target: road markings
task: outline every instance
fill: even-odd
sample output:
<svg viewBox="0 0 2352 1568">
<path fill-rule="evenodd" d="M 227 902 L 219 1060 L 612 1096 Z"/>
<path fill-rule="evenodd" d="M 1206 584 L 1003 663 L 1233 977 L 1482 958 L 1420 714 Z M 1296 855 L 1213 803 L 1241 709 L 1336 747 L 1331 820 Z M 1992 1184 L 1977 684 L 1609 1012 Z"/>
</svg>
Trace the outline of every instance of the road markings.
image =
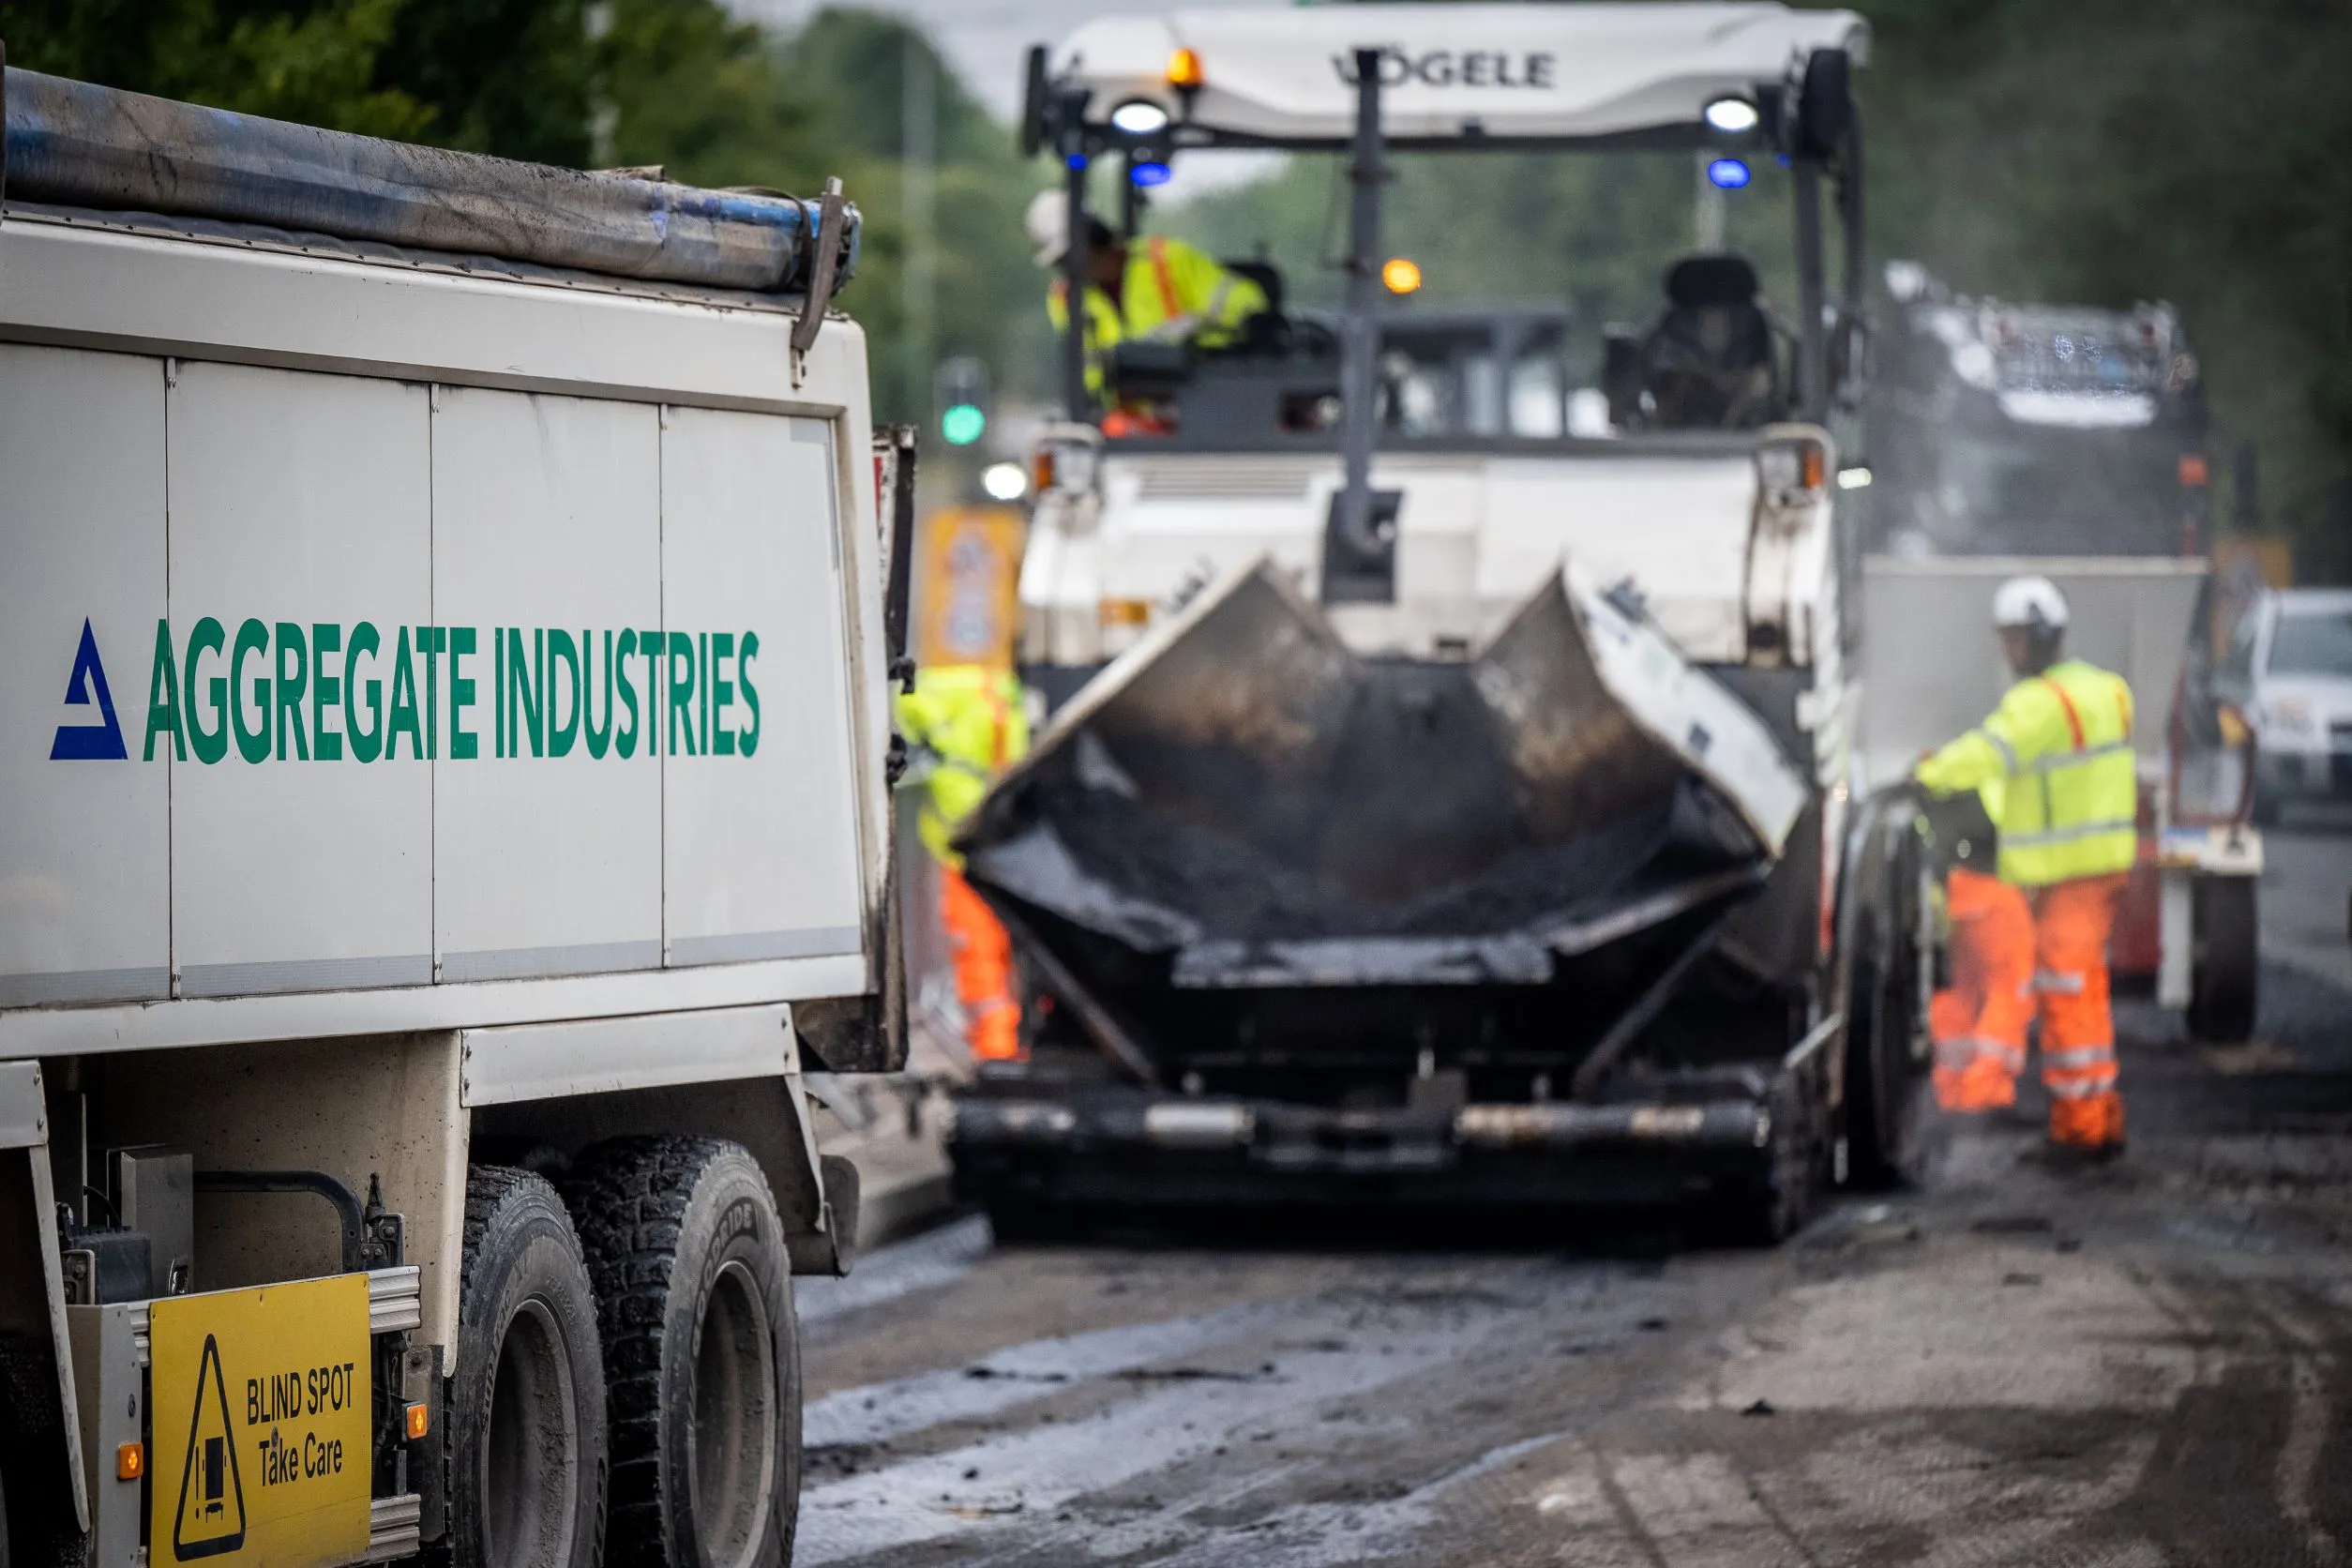
<svg viewBox="0 0 2352 1568">
<path fill-rule="evenodd" d="M 1470 1321 L 1437 1290 L 1425 1303 L 1369 1300 L 1354 1289 L 1020 1346 L 987 1357 L 979 1366 L 1065 1377 L 1062 1382 L 938 1373 L 835 1395 L 810 1408 L 811 1441 L 854 1441 L 854 1434 L 905 1434 L 953 1420 L 1076 1393 L 1082 1402 L 1122 1373 L 1150 1369 L 1174 1353 L 1200 1362 L 1146 1394 L 1027 1426 L 814 1486 L 804 1495 L 796 1563 L 826 1564 L 1048 1515 L 1073 1500 L 1199 1460 L 1222 1449 L 1266 1443 L 1264 1469 L 1280 1465 L 1279 1436 L 1316 1425 L 1337 1403 L 1395 1385 L 1530 1333 L 1530 1319 L 1579 1310 L 1615 1272 L 1606 1267 L 1563 1273 L 1557 1264 L 1529 1261 L 1480 1275 L 1484 1304 L 1502 1304 Z M 1418 1528 L 1422 1514 L 1407 1508 L 1388 1520 L 1400 1532 Z M 893 1393 L 912 1402 L 903 1418 L 888 1411 Z M 1274 1349 L 1263 1335 L 1280 1330 L 1285 1345 Z"/>
</svg>

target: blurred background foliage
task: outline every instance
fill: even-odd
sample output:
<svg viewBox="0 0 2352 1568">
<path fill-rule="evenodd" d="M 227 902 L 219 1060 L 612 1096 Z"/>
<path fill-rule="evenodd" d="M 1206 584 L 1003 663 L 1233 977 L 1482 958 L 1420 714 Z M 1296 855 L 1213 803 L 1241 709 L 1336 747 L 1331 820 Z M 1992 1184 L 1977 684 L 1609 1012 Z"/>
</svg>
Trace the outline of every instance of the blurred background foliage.
<svg viewBox="0 0 2352 1568">
<path fill-rule="evenodd" d="M 2239 440 L 2260 447 L 2266 522 L 2295 533 L 2304 576 L 2352 577 L 2352 163 L 2351 7 L 2335 0 L 1856 0 L 1875 27 L 1874 60 L 1860 79 L 1870 139 L 1873 255 L 1916 257 L 1958 289 L 2017 301 L 2177 304 L 2209 370 L 2220 475 Z M 761 31 L 713 0 L 0 0 L 0 31 L 14 64 L 280 117 L 580 167 L 663 163 L 675 178 L 807 191 L 838 173 L 868 217 L 866 261 L 846 302 L 872 334 L 878 414 L 927 420 L 931 362 L 964 353 L 989 364 L 1001 394 L 1042 394 L 1051 375 L 1037 276 L 1027 261 L 1019 210 L 1051 171 L 1029 164 L 923 38 L 891 16 L 848 8 L 824 9 L 789 37 Z M 1423 266 L 1432 297 L 1566 300 L 1586 324 L 1640 319 L 1655 308 L 1660 266 L 1691 243 L 1694 170 L 1679 158 L 1408 159 L 1390 233 Z M 1311 264 L 1337 248 L 1345 192 L 1319 158 L 1156 216 L 1235 256 L 1266 247 L 1291 263 L 1300 297 L 1330 296 L 1335 279 Z M 930 74 L 937 151 L 928 309 L 911 319 L 903 150 L 905 88 Z M 1728 202 L 1728 238 L 1766 261 L 1787 251 L 1784 176 L 1769 168 Z M 1787 273 L 1766 265 L 1767 290 L 1785 301 Z"/>
</svg>

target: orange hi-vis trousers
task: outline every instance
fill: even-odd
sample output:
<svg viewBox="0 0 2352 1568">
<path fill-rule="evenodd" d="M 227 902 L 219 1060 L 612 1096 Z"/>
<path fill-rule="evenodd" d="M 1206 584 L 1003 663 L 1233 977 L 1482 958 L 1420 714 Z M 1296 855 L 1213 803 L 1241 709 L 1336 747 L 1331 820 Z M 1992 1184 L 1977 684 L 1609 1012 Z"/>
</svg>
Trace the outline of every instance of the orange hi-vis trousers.
<svg viewBox="0 0 2352 1568">
<path fill-rule="evenodd" d="M 2014 1104 L 2014 1078 L 2025 1067 L 2027 1032 L 2035 1013 L 2035 930 L 2031 910 L 2023 892 L 1997 878 L 1957 866 L 1948 875 L 1947 897 L 1952 926 L 1949 953 L 1950 985 L 1930 999 L 1930 1026 L 1935 1044 L 1933 1084 L 1937 1104 L 1948 1111 L 1982 1113 Z"/>
<path fill-rule="evenodd" d="M 967 1018 L 967 1040 L 975 1060 L 1008 1061 L 1020 1059 L 1019 1005 L 1014 995 L 1010 941 L 1002 924 L 957 869 L 941 866 L 942 918 L 954 957 L 959 1000 Z"/>
<path fill-rule="evenodd" d="M 2052 1100 L 2050 1136 L 2055 1143 L 2089 1149 L 2121 1143 L 2125 1133 L 2111 1009 L 2106 948 L 2128 874 L 2116 873 L 2064 881 L 2037 889 L 2032 895 L 2035 932 L 2035 986 L 2040 999 L 2042 1071 Z"/>
</svg>

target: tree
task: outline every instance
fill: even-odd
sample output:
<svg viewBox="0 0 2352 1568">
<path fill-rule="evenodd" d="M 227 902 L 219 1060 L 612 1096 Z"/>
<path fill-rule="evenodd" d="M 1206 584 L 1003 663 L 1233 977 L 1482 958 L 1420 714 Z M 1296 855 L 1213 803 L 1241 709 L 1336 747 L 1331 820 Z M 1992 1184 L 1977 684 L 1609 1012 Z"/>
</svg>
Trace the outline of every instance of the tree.
<svg viewBox="0 0 2352 1568">
<path fill-rule="evenodd" d="M 403 0 L 329 0 L 299 6 L 221 0 L 7 0 L 0 4 L 0 38 L 8 41 L 12 65 L 226 108 L 383 136 L 414 138 L 425 134 L 435 119 L 435 106 L 376 78 L 377 60 L 393 36 Z"/>
<path fill-rule="evenodd" d="M 906 97 L 913 70 L 928 73 L 932 83 L 935 163 L 930 259 L 934 276 L 931 360 L 969 354 L 986 362 L 1000 391 L 1034 394 L 1044 387 L 1051 362 L 1043 306 L 1044 277 L 1030 263 L 1021 225 L 1022 208 L 1046 176 L 1019 159 L 1011 129 L 995 123 L 923 35 L 896 17 L 831 7 L 819 12 L 783 46 L 781 90 L 808 106 L 816 123 L 827 128 L 827 154 L 852 182 L 868 219 L 867 263 L 849 302 L 878 346 L 872 357 L 877 417 L 921 423 L 929 415 L 931 367 L 889 350 L 909 331 L 900 279 L 911 258 L 903 160 Z"/>
</svg>

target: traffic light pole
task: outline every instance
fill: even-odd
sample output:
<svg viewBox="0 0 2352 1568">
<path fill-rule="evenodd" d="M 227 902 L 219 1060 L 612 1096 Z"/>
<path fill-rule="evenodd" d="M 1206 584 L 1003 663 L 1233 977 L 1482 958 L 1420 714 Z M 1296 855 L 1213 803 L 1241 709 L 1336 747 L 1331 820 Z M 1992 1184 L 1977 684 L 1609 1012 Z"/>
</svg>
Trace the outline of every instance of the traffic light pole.
<svg viewBox="0 0 2352 1568">
<path fill-rule="evenodd" d="M 907 385 L 911 395 L 918 394 L 924 376 L 930 373 L 936 354 L 937 274 L 936 193 L 937 145 L 936 128 L 937 80 L 935 63 L 920 35 L 911 30 L 903 40 L 901 58 L 901 174 L 906 219 L 906 261 L 901 279 Z"/>
<path fill-rule="evenodd" d="M 1087 199 L 1089 160 L 1084 133 L 1084 109 L 1089 95 L 1084 89 L 1064 87 L 1056 91 L 1055 101 L 1059 148 L 1063 161 L 1068 231 L 1063 266 L 1067 324 L 1062 346 L 1063 392 L 1068 417 L 1077 422 L 1091 422 L 1094 415 L 1093 399 L 1086 384 L 1086 302 L 1091 267 Z"/>
</svg>

